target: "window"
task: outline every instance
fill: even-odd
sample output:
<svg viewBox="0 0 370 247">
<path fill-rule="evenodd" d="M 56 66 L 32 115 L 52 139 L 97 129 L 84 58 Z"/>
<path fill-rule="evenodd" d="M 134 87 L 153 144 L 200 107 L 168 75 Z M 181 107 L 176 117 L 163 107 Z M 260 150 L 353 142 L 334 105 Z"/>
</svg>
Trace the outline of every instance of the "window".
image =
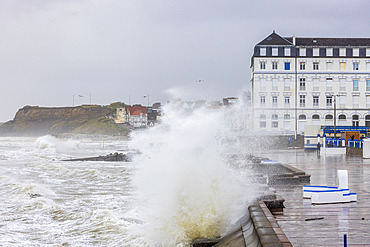
<svg viewBox="0 0 370 247">
<path fill-rule="evenodd" d="M 319 78 L 314 78 L 313 81 L 313 90 L 315 91 L 319 91 Z"/>
<path fill-rule="evenodd" d="M 326 48 L 326 56 L 333 56 L 333 48 Z"/>
<path fill-rule="evenodd" d="M 359 63 L 357 62 L 353 62 L 353 70 L 359 70 Z"/>
<path fill-rule="evenodd" d="M 339 90 L 341 91 L 345 91 L 346 89 L 346 79 L 344 78 L 339 78 Z"/>
<path fill-rule="evenodd" d="M 332 107 L 332 96 L 326 96 L 326 106 L 328 107 Z"/>
<path fill-rule="evenodd" d="M 353 55 L 354 57 L 358 57 L 359 55 L 359 48 L 353 48 Z"/>
<path fill-rule="evenodd" d="M 313 105 L 314 107 L 318 107 L 319 105 L 319 96 L 313 96 Z"/>
<path fill-rule="evenodd" d="M 353 95 L 353 108 L 358 108 L 359 106 L 359 96 L 357 95 Z"/>
<path fill-rule="evenodd" d="M 285 70 L 290 70 L 290 62 L 285 62 Z"/>
<path fill-rule="evenodd" d="M 338 116 L 338 125 L 341 126 L 346 126 L 347 124 L 346 115 L 342 114 Z"/>
<path fill-rule="evenodd" d="M 261 78 L 260 81 L 260 91 L 266 91 L 266 78 Z"/>
<path fill-rule="evenodd" d="M 332 78 L 327 78 L 326 81 L 326 91 L 332 91 L 333 90 L 332 83 Z"/>
<path fill-rule="evenodd" d="M 340 95 L 339 98 L 339 107 L 341 108 L 345 108 L 345 105 L 346 101 L 345 103 L 346 97 L 345 95 Z"/>
<path fill-rule="evenodd" d="M 284 130 L 288 130 L 292 129 L 290 127 L 290 115 L 288 114 L 284 114 Z"/>
<path fill-rule="evenodd" d="M 272 69 L 275 70 L 277 69 L 278 62 L 277 61 L 273 61 L 272 64 Z"/>
<path fill-rule="evenodd" d="M 284 99 L 284 101 L 285 107 L 289 107 L 290 105 L 290 97 L 289 96 L 285 96 Z"/>
<path fill-rule="evenodd" d="M 272 114 L 271 118 L 272 120 L 272 126 L 270 127 L 274 128 L 278 128 L 278 115 L 276 114 Z"/>
<path fill-rule="evenodd" d="M 284 78 L 284 89 L 285 91 L 289 91 L 290 89 L 290 82 L 291 84 L 290 78 Z"/>
<path fill-rule="evenodd" d="M 306 48 L 299 48 L 299 55 L 302 56 L 306 56 Z"/>
<path fill-rule="evenodd" d="M 305 107 L 305 103 L 306 103 L 305 99 L 305 95 L 300 95 L 300 107 Z"/>
<path fill-rule="evenodd" d="M 325 124 L 327 125 L 331 125 L 333 121 L 333 115 L 329 114 L 325 116 Z"/>
<path fill-rule="evenodd" d="M 286 56 L 290 56 L 291 54 L 291 49 L 289 48 L 285 48 L 284 51 L 284 55 Z"/>
<path fill-rule="evenodd" d="M 343 57 L 346 56 L 346 48 L 340 48 L 339 52 L 340 50 L 340 54 L 339 55 Z"/>
<path fill-rule="evenodd" d="M 300 90 L 302 91 L 306 90 L 306 87 L 305 78 L 300 78 Z"/>
<path fill-rule="evenodd" d="M 366 91 L 370 91 L 370 79 L 366 79 Z"/>
<path fill-rule="evenodd" d="M 313 48 L 313 56 L 319 56 L 319 48 Z"/>
<path fill-rule="evenodd" d="M 357 115 L 353 115 L 352 118 L 352 126 L 354 126 L 358 127 L 359 125 L 359 116 Z"/>
<path fill-rule="evenodd" d="M 305 67 L 306 63 L 304 62 L 300 62 L 300 70 L 305 70 Z"/>
<path fill-rule="evenodd" d="M 313 70 L 319 70 L 319 62 L 313 62 Z"/>
<path fill-rule="evenodd" d="M 266 128 L 266 115 L 262 114 L 260 116 L 260 128 Z"/>
<path fill-rule="evenodd" d="M 278 78 L 273 78 L 272 81 L 272 89 L 273 91 L 277 91 L 278 89 Z"/>
<path fill-rule="evenodd" d="M 278 99 L 278 97 L 276 96 L 272 96 L 272 105 L 273 107 L 277 107 Z"/>
<path fill-rule="evenodd" d="M 346 63 L 344 62 L 340 62 L 340 70 L 343 71 L 344 71 L 346 67 Z"/>
<path fill-rule="evenodd" d="M 278 56 L 278 48 L 272 48 L 272 56 Z"/>
<path fill-rule="evenodd" d="M 332 70 L 333 68 L 333 64 L 330 60 L 330 62 L 327 62 L 326 65 L 326 69 L 328 70 Z"/>
<path fill-rule="evenodd" d="M 302 120 L 306 120 L 306 115 L 302 115 L 304 114 L 298 116 L 300 117 L 297 119 Z"/>
<path fill-rule="evenodd" d="M 266 62 L 264 61 L 260 61 L 260 68 L 261 70 L 265 70 L 266 68 Z"/>
<path fill-rule="evenodd" d="M 366 115 L 365 118 L 365 125 L 366 127 L 370 127 L 370 115 Z"/>
<path fill-rule="evenodd" d="M 312 114 L 312 125 L 320 125 L 320 116 L 318 114 L 314 114 L 313 116 Z"/>
<path fill-rule="evenodd" d="M 366 57 L 370 57 L 370 48 L 366 48 Z"/>
<path fill-rule="evenodd" d="M 260 96 L 260 103 L 261 107 L 264 107 L 266 102 L 266 96 Z"/>
<path fill-rule="evenodd" d="M 331 125 L 333 121 L 333 115 L 329 114 L 325 116 L 325 124 L 327 125 Z"/>
<path fill-rule="evenodd" d="M 359 91 L 359 86 L 358 79 L 354 79 L 353 82 L 353 91 Z"/>
<path fill-rule="evenodd" d="M 260 56 L 266 56 L 266 48 L 260 48 Z"/>
</svg>

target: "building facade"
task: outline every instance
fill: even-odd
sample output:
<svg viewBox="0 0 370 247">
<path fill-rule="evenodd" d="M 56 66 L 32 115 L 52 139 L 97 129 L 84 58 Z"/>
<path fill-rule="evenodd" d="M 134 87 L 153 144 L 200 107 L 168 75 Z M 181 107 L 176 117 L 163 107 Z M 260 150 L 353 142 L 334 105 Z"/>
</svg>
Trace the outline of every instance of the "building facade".
<svg viewBox="0 0 370 247">
<path fill-rule="evenodd" d="M 282 37 L 274 32 L 255 46 L 251 65 L 252 75 L 251 80 L 252 86 L 253 130 L 266 133 L 289 134 L 302 134 L 306 125 L 370 126 L 370 38 L 314 38 Z"/>
</svg>

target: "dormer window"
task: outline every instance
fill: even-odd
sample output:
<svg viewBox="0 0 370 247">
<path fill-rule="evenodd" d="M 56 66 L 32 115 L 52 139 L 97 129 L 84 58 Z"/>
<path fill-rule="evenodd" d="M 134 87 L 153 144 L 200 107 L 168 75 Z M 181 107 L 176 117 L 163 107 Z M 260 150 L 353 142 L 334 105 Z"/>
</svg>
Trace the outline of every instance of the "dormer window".
<svg viewBox="0 0 370 247">
<path fill-rule="evenodd" d="M 291 49 L 289 48 L 285 48 L 284 51 L 284 55 L 287 56 L 291 56 Z"/>
<path fill-rule="evenodd" d="M 313 56 L 319 56 L 319 48 L 313 48 Z"/>
<path fill-rule="evenodd" d="M 346 56 L 346 48 L 340 48 L 340 54 L 339 55 L 343 57 Z"/>
<path fill-rule="evenodd" d="M 272 48 L 272 56 L 278 56 L 278 48 Z"/>
<path fill-rule="evenodd" d="M 333 56 L 333 48 L 326 48 L 326 56 Z"/>
<path fill-rule="evenodd" d="M 266 48 L 260 48 L 260 56 L 266 56 Z"/>
<path fill-rule="evenodd" d="M 359 55 L 359 48 L 353 48 L 353 55 L 354 57 L 358 57 Z"/>
</svg>

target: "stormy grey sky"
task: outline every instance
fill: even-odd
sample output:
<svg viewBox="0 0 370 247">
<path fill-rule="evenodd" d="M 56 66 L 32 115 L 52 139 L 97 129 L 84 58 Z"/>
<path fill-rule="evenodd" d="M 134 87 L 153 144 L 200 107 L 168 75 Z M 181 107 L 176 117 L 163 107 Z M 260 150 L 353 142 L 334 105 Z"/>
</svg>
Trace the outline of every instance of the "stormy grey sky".
<svg viewBox="0 0 370 247">
<path fill-rule="evenodd" d="M 90 93 L 93 104 L 104 104 L 119 101 L 134 103 L 147 104 L 147 100 L 141 96 L 149 94 L 151 104 L 159 101 L 163 103 L 174 97 L 180 97 L 185 100 L 205 99 L 218 100 L 228 96 L 236 96 L 249 85 L 250 75 L 250 60 L 254 45 L 274 31 L 283 36 L 318 37 L 370 37 L 370 0 L 313 0 L 309 1 L 287 0 L 244 1 L 240 0 L 76 0 L 0 0 L 0 103 L 0 121 L 6 121 L 13 118 L 17 110 L 25 105 L 54 106 L 71 106 L 75 94 L 75 105 L 88 104 Z M 196 83 L 201 78 L 202 83 Z"/>
</svg>

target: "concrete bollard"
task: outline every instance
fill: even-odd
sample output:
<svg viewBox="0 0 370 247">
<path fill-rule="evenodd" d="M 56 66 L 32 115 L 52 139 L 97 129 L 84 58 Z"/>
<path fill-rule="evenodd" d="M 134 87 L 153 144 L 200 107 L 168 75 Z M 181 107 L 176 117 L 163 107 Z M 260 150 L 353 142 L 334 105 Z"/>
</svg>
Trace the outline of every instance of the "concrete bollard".
<svg viewBox="0 0 370 247">
<path fill-rule="evenodd" d="M 338 184 L 338 188 L 343 189 L 348 189 L 348 171 L 346 170 L 338 170 L 337 173 Z"/>
</svg>

